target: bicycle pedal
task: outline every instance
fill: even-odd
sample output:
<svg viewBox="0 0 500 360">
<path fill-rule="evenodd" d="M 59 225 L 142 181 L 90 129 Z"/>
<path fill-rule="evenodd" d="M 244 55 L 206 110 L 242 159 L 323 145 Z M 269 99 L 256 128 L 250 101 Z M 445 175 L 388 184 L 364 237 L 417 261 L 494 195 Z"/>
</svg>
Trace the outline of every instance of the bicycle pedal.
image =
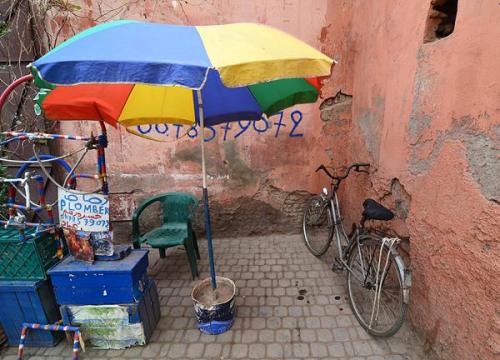
<svg viewBox="0 0 500 360">
<path fill-rule="evenodd" d="M 337 257 L 336 257 L 332 266 L 332 271 L 335 272 L 340 272 L 344 270 L 344 266 Z"/>
</svg>

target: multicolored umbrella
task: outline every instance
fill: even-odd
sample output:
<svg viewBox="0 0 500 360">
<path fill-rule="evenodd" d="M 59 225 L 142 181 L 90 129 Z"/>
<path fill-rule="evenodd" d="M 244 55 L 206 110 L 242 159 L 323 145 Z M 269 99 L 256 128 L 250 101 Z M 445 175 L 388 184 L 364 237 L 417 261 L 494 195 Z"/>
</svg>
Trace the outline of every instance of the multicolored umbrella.
<svg viewBox="0 0 500 360">
<path fill-rule="evenodd" d="M 304 80 L 330 75 L 333 60 L 301 41 L 283 32 L 263 25 L 246 23 L 208 26 L 188 26 L 157 24 L 123 20 L 100 25 L 82 32 L 57 47 L 31 65 L 32 72 L 40 86 L 54 91 L 42 91 L 39 99 L 50 119 L 51 97 L 55 99 L 60 89 L 67 85 L 75 85 L 73 89 L 81 100 L 84 88 L 87 94 L 91 94 L 93 85 L 98 87 L 103 95 L 106 91 L 104 84 L 113 84 L 114 100 L 121 96 L 121 104 L 109 106 L 110 102 L 100 102 L 94 113 L 85 116 L 96 116 L 130 126 L 144 124 L 171 122 L 178 123 L 199 123 L 203 133 L 206 120 L 211 119 L 211 124 L 233 120 L 241 120 L 240 116 L 246 120 L 259 119 L 262 114 L 269 114 L 297 103 L 316 101 L 318 79 Z M 201 138 L 204 207 L 212 287 L 216 289 L 216 280 L 211 231 L 203 135 Z M 156 110 L 150 112 L 143 106 L 149 106 L 152 101 Z M 84 104 L 96 104 L 94 95 L 94 100 L 84 100 Z"/>
<path fill-rule="evenodd" d="M 285 78 L 299 78 L 329 76 L 333 60 L 301 41 L 279 30 L 259 24 L 247 23 L 207 26 L 189 26 L 160 24 L 126 20 L 120 20 L 99 25 L 89 29 L 69 39 L 33 63 L 32 70 L 39 73 L 42 79 L 56 85 L 71 85 L 81 83 L 117 83 L 175 85 L 197 90 L 203 88 L 207 79 L 210 69 L 216 69 L 224 85 L 228 87 L 238 87 Z"/>
<path fill-rule="evenodd" d="M 57 86 L 38 97 L 38 104 L 48 120 L 102 120 L 115 127 L 119 124 L 124 126 L 130 131 L 140 136 L 148 137 L 134 131 L 136 125 L 170 123 L 192 125 L 196 124 L 197 93 L 183 87 L 144 85 L 146 84 L 82 84 L 70 86 Z M 229 88 L 224 86 L 215 70 L 210 70 L 207 81 L 201 91 L 204 107 L 205 125 L 214 125 L 225 122 L 241 120 L 259 120 L 263 115 L 269 116 L 296 104 L 315 102 L 319 96 L 319 79 L 284 79 L 238 88 Z"/>
</svg>

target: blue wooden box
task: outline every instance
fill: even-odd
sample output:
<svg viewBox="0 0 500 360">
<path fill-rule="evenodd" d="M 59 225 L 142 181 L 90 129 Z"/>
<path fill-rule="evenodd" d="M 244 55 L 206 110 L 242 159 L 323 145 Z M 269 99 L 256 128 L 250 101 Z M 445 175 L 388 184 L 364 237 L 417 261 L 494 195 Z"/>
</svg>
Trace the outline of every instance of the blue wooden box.
<svg viewBox="0 0 500 360">
<path fill-rule="evenodd" d="M 72 257 L 68 257 L 48 271 L 54 290 L 57 302 L 61 305 L 94 305 L 117 304 L 130 304 L 142 299 L 147 278 L 146 274 L 148 265 L 148 250 L 137 249 L 132 251 L 128 256 L 121 260 L 113 261 L 97 261 L 92 264 L 74 260 Z"/>
<path fill-rule="evenodd" d="M 0 321 L 8 338 L 8 342 L 10 346 L 18 346 L 23 322 L 29 322 L 45 324 L 52 324 L 57 322 L 60 318 L 59 313 L 49 281 L 44 280 L 40 281 L 0 281 Z M 61 339 L 64 333 L 39 330 L 29 330 L 25 344 L 27 346 L 55 346 Z"/>
<path fill-rule="evenodd" d="M 140 301 L 132 304 L 118 305 L 62 305 L 60 309 L 64 322 L 72 325 L 79 326 L 83 334 L 86 343 L 95 347 L 103 349 L 119 349 L 137 345 L 141 345 L 148 343 L 160 318 L 160 307 L 157 289 L 154 281 L 147 280 L 144 295 Z"/>
</svg>

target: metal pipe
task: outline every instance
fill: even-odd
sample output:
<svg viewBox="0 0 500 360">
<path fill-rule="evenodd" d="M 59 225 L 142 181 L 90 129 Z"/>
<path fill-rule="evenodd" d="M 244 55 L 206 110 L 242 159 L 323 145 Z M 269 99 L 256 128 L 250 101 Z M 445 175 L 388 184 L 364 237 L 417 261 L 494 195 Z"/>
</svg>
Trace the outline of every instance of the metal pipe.
<svg viewBox="0 0 500 360">
<path fill-rule="evenodd" d="M 4 90 L 0 96 L 0 114 L 6 101 L 8 97 L 16 87 L 25 82 L 33 80 L 33 76 L 30 74 L 17 79 L 13 82 Z"/>
</svg>

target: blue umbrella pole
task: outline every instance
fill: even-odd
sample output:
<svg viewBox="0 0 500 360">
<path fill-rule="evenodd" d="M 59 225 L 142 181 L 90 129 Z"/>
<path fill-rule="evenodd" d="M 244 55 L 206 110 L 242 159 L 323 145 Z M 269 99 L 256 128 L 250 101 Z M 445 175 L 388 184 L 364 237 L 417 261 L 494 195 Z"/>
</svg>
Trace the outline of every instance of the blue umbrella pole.
<svg viewBox="0 0 500 360">
<path fill-rule="evenodd" d="M 213 289 L 217 289 L 215 266 L 213 248 L 211 229 L 211 224 L 209 208 L 208 193 L 207 185 L 206 164 L 205 158 L 204 135 L 204 119 L 202 99 L 201 94 L 201 90 L 197 90 L 197 94 L 199 113 L 199 119 L 201 127 L 201 142 L 202 164 L 203 186 L 203 199 L 204 203 L 205 223 L 205 229 L 207 238 L 208 246 L 209 265 L 210 269 L 211 283 Z"/>
<path fill-rule="evenodd" d="M 208 251 L 210 271 L 212 288 L 216 289 L 217 285 L 216 282 L 216 278 L 214 258 L 212 241 L 211 226 L 208 198 L 208 189 L 204 187 L 203 190 L 204 209 L 205 217 L 205 226 L 208 245 Z"/>
</svg>

